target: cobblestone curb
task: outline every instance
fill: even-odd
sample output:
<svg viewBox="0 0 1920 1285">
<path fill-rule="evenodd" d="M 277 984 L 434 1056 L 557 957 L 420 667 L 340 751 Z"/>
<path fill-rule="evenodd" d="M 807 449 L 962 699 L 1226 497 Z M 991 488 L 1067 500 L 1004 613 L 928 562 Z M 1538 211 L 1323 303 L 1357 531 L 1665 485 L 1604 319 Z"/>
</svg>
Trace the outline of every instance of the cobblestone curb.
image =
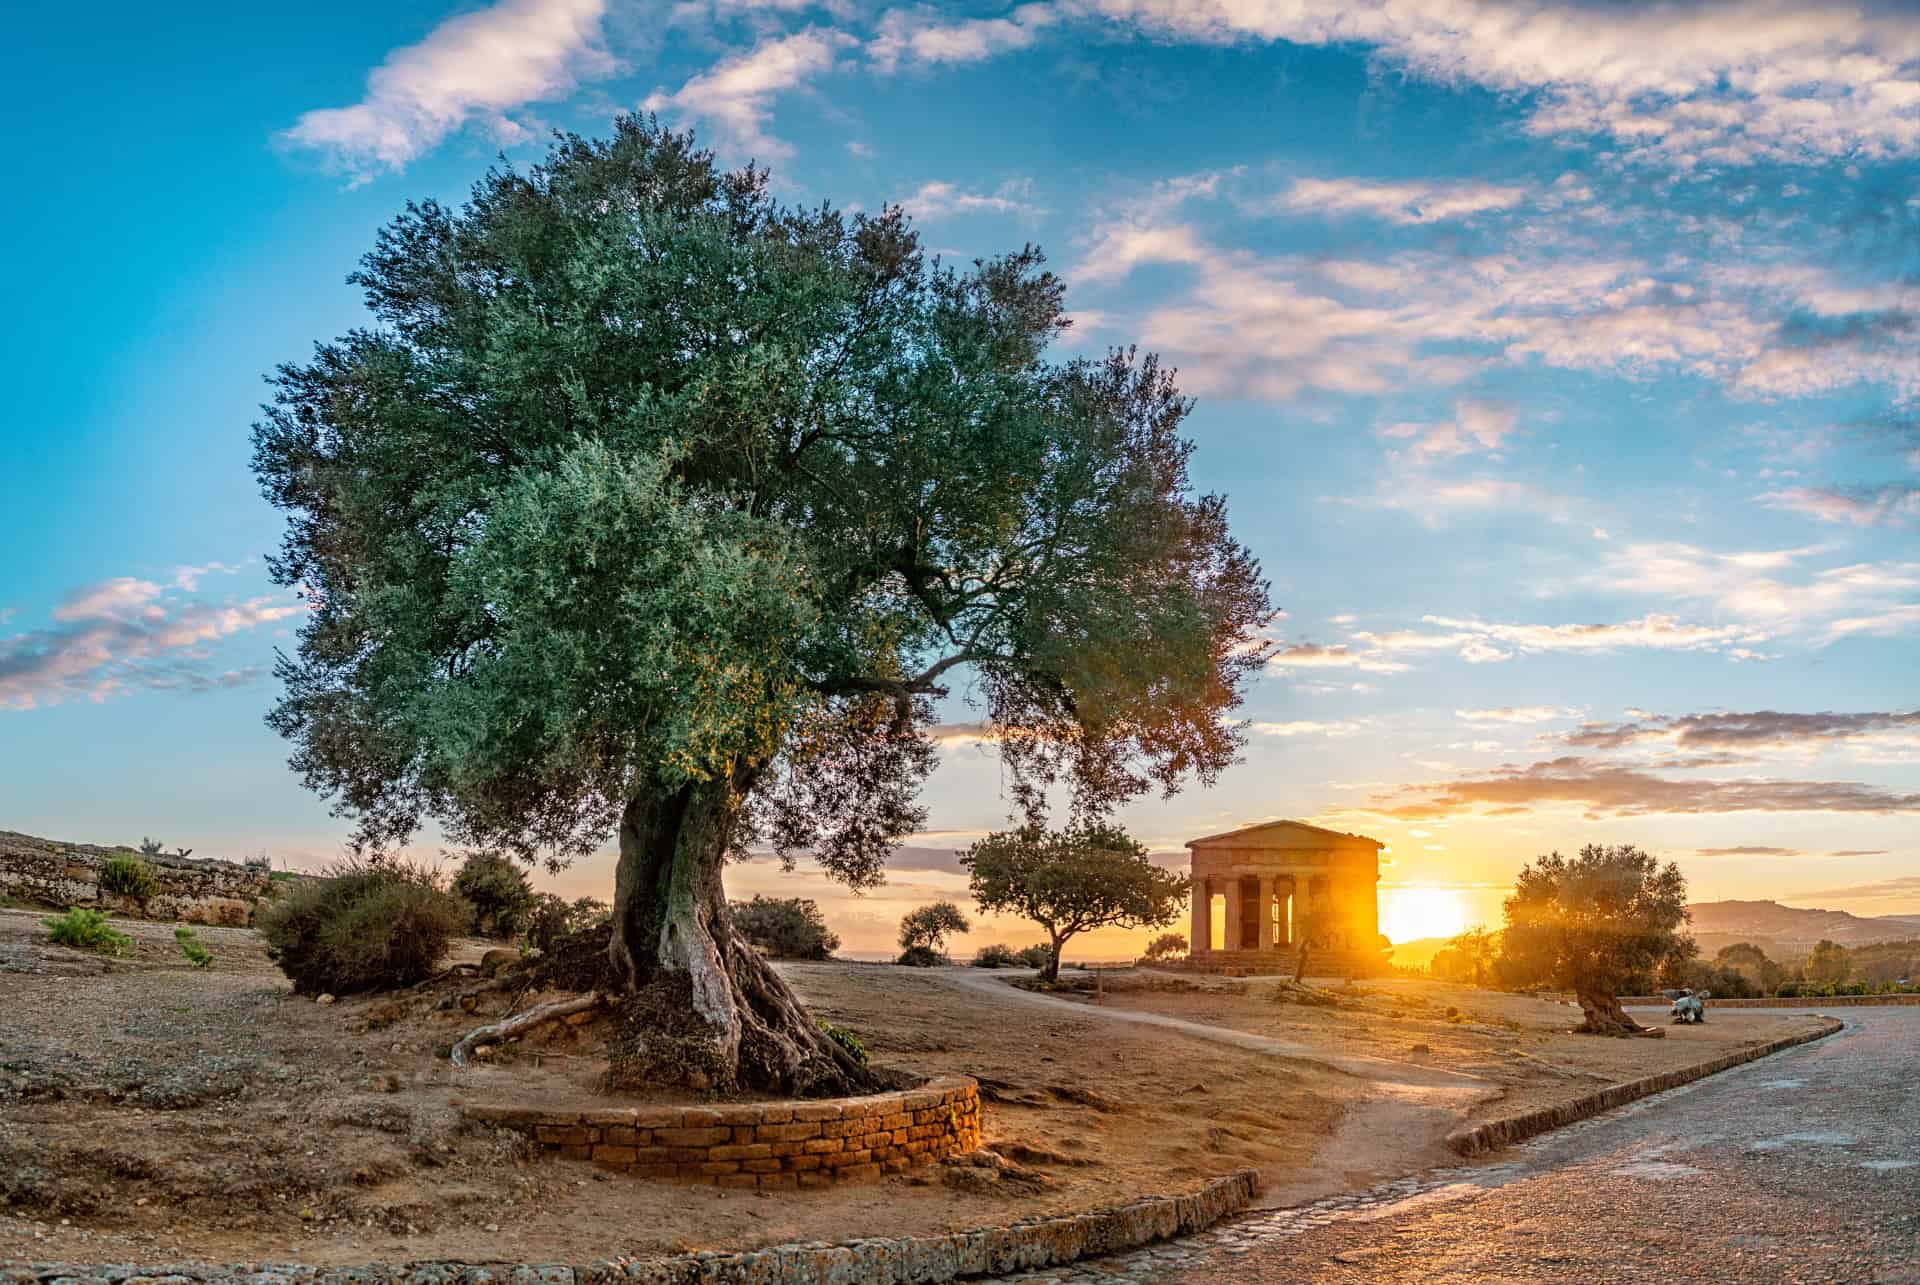
<svg viewBox="0 0 1920 1285">
<path fill-rule="evenodd" d="M 1248 1167 L 1185 1195 L 1152 1197 L 1100 1209 L 939 1236 L 857 1240 L 839 1244 L 795 1244 L 737 1253 L 712 1252 L 664 1258 L 601 1261 L 586 1266 L 428 1263 L 327 1267 L 284 1263 L 219 1267 L 189 1264 L 159 1266 L 42 1264 L 0 1267 L 0 1281 L 10 1285 L 608 1285 L 931 1285 L 962 1278 L 1047 1268 L 1201 1231 L 1247 1207 L 1258 1190 L 1258 1172 Z"/>
<path fill-rule="evenodd" d="M 913 1089 L 857 1097 L 801 1102 L 725 1104 L 708 1107 L 654 1107 L 553 1111 L 514 1106 L 465 1105 L 458 1109 L 467 1120 L 513 1130 L 530 1138 L 538 1149 L 643 1178 L 729 1187 L 777 1189 L 867 1181 L 977 1149 L 980 1141 L 979 1086 L 970 1076 L 944 1076 Z"/>
<path fill-rule="evenodd" d="M 1790 997 L 1729 998 L 1713 998 L 1708 1001 L 1708 1011 L 1724 1008 L 1754 1008 L 1795 1009 L 1836 1007 L 1920 1005 L 1920 994 L 1908 993 L 1893 994 Z M 1622 997 L 1619 1002 L 1625 1007 L 1669 1007 L 1672 1001 L 1660 996 L 1647 997 Z"/>
<path fill-rule="evenodd" d="M 1576 1099 L 1506 1116 L 1449 1133 L 1445 1143 L 1458 1155 L 1475 1156 L 1599 1114 L 1634 1101 L 1838 1032 L 1845 1023 L 1823 1016 L 1820 1027 L 1733 1052 L 1690 1066 L 1609 1086 Z"/>
</svg>

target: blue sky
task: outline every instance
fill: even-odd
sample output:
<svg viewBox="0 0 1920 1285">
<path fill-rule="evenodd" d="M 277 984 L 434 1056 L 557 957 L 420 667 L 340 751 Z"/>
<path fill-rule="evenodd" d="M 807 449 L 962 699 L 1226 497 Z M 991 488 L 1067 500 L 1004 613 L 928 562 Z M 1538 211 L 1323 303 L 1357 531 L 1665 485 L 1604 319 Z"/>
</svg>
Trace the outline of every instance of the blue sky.
<svg viewBox="0 0 1920 1285">
<path fill-rule="evenodd" d="M 728 161 L 762 160 L 789 199 L 910 208 L 931 247 L 961 259 L 1039 242 L 1068 281 L 1077 322 L 1064 355 L 1135 342 L 1168 355 L 1195 396 L 1196 479 L 1229 495 L 1236 526 L 1273 578 L 1282 651 L 1250 700 L 1247 760 L 1217 787 L 1131 808 L 1126 820 L 1156 846 L 1272 816 L 1302 816 L 1387 840 L 1385 924 L 1398 937 L 1497 915 L 1498 888 L 1536 851 L 1633 840 L 1681 861 L 1699 897 L 1764 896 L 1878 914 L 1920 910 L 1920 329 L 1920 24 L 1911 8 L 1729 3 L 1669 7 L 1562 0 L 1044 0 L 1012 8 L 802 0 L 508 0 L 489 6 L 339 4 L 293 16 L 269 8 L 37 10 L 0 65 L 20 158 L 0 226 L 16 255 L 0 465 L 8 500 L 0 566 L 0 826 L 93 842 L 156 836 L 209 852 L 324 861 L 347 829 L 298 786 L 260 717 L 273 697 L 270 662 L 299 619 L 260 563 L 279 529 L 247 473 L 247 436 L 268 370 L 364 319 L 345 273 L 405 199 L 459 196 L 497 152 L 528 162 L 553 128 L 599 133 L 623 109 L 691 126 Z M 1005 819 L 998 771 L 955 707 L 929 823 L 883 892 L 853 901 L 811 874 L 742 866 L 734 889 L 817 894 L 852 945 L 883 946 L 903 906 L 960 887 L 944 852 Z M 562 876 L 567 891 L 605 891 L 604 860 Z"/>
</svg>

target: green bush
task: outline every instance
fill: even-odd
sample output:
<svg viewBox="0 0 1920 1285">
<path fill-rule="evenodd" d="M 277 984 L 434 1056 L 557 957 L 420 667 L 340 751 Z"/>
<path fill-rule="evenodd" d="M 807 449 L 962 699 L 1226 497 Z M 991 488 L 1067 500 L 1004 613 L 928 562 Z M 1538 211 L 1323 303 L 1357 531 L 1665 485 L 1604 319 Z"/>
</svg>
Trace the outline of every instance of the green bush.
<svg viewBox="0 0 1920 1285">
<path fill-rule="evenodd" d="M 1050 961 L 1050 948 L 1045 944 L 1036 944 L 1017 951 L 1017 961 L 1021 966 L 1042 969 L 1046 968 Z"/>
<path fill-rule="evenodd" d="M 864 1066 L 868 1064 L 869 1056 L 862 1042 L 851 1030 L 831 1024 L 823 1020 L 818 1022 L 820 1030 L 849 1053 L 857 1063 Z"/>
<path fill-rule="evenodd" d="M 452 891 L 471 905 L 475 932 L 505 941 L 523 931 L 534 908 L 535 895 L 525 874 L 519 866 L 509 858 L 492 853 L 476 852 L 467 857 L 453 880 Z"/>
<path fill-rule="evenodd" d="M 571 903 L 554 894 L 544 892 L 536 897 L 528 918 L 524 939 L 527 947 L 545 954 L 552 954 L 558 944 L 567 938 L 597 928 L 610 917 L 611 909 L 607 902 L 585 896 Z"/>
<path fill-rule="evenodd" d="M 102 869 L 98 882 L 101 890 L 111 895 L 129 897 L 144 905 L 156 889 L 155 879 L 152 869 L 145 861 L 133 856 L 116 856 L 107 860 Z"/>
<path fill-rule="evenodd" d="M 184 956 L 193 967 L 202 969 L 209 968 L 214 962 L 214 956 L 198 939 L 194 929 L 184 925 L 175 928 L 175 938 Z"/>
<path fill-rule="evenodd" d="M 294 984 L 296 993 L 342 995 L 398 988 L 420 982 L 433 974 L 453 939 L 467 928 L 471 907 L 448 892 L 432 869 L 400 860 L 348 861 L 327 868 L 320 878 L 294 885 L 278 902 L 260 909 L 255 920 L 273 959 Z"/>
<path fill-rule="evenodd" d="M 915 945 L 906 949 L 897 959 L 898 964 L 911 967 L 933 967 L 946 965 L 951 962 L 946 955 L 926 945 Z"/>
<path fill-rule="evenodd" d="M 130 937 L 112 928 L 105 913 L 88 908 L 72 908 L 63 915 L 46 919 L 42 922 L 49 927 L 53 944 L 94 949 L 104 954 L 122 956 L 131 952 L 132 942 Z"/>
<path fill-rule="evenodd" d="M 729 913 L 734 930 L 765 954 L 783 958 L 820 960 L 829 959 L 841 940 L 828 927 L 816 901 L 804 898 L 779 899 L 756 895 L 750 902 L 730 902 Z"/>
<path fill-rule="evenodd" d="M 1019 955 L 1009 946 L 1002 944 L 993 944 L 979 948 L 972 963 L 973 967 L 992 969 L 1018 966 L 1020 962 Z"/>
</svg>

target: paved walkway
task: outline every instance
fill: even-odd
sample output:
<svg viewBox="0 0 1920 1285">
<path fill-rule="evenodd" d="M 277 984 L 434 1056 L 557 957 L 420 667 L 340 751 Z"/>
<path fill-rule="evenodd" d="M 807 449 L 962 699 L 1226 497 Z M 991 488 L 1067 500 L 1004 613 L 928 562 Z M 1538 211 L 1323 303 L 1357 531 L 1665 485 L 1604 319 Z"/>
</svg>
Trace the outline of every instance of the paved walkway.
<svg viewBox="0 0 1920 1285">
<path fill-rule="evenodd" d="M 1920 1282 L 1920 1008 L 1843 1009 L 1844 1032 L 1639 1102 L 1501 1153 L 1489 1162 L 1440 1169 L 1296 1208 L 1252 1213 L 1189 1240 L 1012 1279 L 1026 1285 L 1053 1282 L 1199 1283 L 1521 1281 L 1797 1282 L 1804 1281 Z"/>
</svg>

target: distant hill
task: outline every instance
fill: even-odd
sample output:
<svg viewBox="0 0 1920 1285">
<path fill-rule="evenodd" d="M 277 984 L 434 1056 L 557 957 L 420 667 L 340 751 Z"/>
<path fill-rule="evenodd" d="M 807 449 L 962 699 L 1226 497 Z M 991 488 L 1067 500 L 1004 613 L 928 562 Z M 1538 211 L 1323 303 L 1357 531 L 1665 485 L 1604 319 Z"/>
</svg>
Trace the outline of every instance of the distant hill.
<svg viewBox="0 0 1920 1285">
<path fill-rule="evenodd" d="M 1920 915 L 1863 917 L 1840 911 L 1783 906 L 1771 900 L 1731 900 L 1691 904 L 1693 934 L 1708 957 L 1724 946 L 1743 941 L 1753 942 L 1778 960 L 1810 950 L 1816 942 L 1827 939 L 1848 947 L 1920 937 Z"/>
<path fill-rule="evenodd" d="M 1451 939 L 1446 937 L 1430 937 L 1395 943 L 1387 961 L 1393 966 L 1417 969 L 1427 968 L 1435 954 L 1446 946 Z"/>
</svg>

